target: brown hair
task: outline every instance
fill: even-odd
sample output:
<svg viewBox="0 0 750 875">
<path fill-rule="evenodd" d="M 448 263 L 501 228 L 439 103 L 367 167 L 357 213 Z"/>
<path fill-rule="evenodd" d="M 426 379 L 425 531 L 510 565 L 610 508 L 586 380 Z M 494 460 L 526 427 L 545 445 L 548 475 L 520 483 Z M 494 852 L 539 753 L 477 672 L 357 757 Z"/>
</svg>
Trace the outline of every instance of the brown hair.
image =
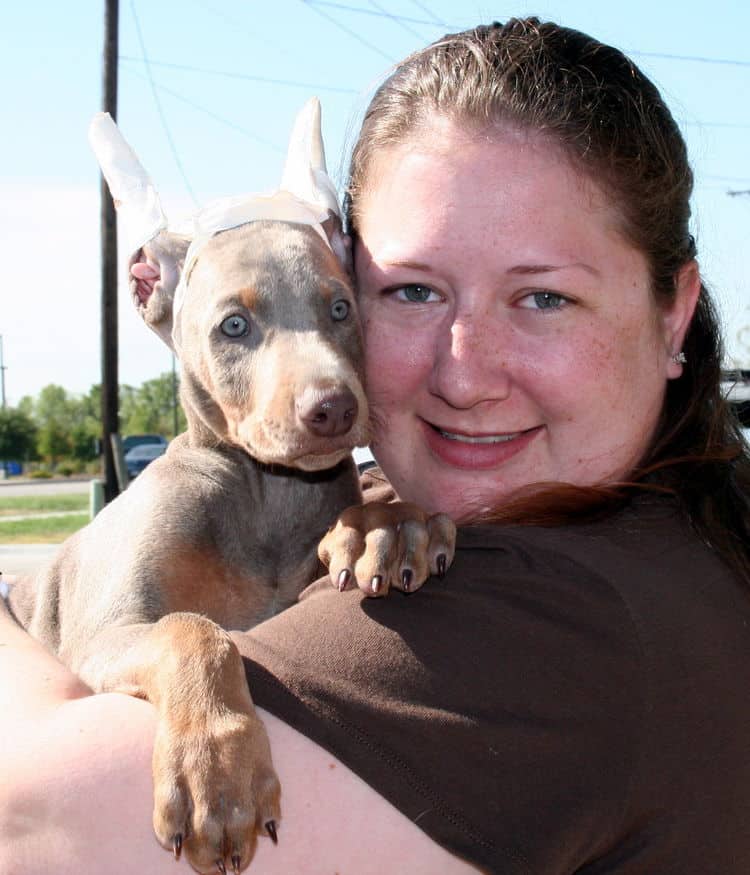
<svg viewBox="0 0 750 875">
<path fill-rule="evenodd" d="M 656 88 L 623 53 L 577 31 L 531 18 L 482 27 L 443 38 L 405 59 L 379 88 L 369 106 L 352 157 L 345 206 L 350 234 L 357 235 L 359 201 L 367 186 L 373 157 L 383 149 L 411 138 L 437 114 L 483 130 L 502 124 L 537 132 L 557 143 L 577 166 L 595 180 L 619 211 L 624 236 L 648 259 L 655 301 L 665 307 L 674 300 L 677 272 L 697 255 L 688 227 L 693 178 L 681 132 Z M 715 547 L 744 579 L 750 584 L 750 453 L 720 391 L 722 351 L 717 315 L 704 285 L 683 348 L 688 362 L 680 379 L 668 381 L 664 408 L 651 446 L 629 482 L 589 490 L 560 484 L 509 503 L 492 514 L 493 520 L 551 524 L 603 514 L 624 503 L 634 491 L 663 490 L 675 496 L 704 540 Z"/>
</svg>

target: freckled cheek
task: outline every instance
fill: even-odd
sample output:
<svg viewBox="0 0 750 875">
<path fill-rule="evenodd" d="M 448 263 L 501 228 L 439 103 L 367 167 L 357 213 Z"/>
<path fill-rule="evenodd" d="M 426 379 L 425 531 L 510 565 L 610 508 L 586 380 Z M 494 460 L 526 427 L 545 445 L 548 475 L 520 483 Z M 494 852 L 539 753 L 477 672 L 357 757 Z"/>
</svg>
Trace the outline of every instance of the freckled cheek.
<svg viewBox="0 0 750 875">
<path fill-rule="evenodd" d="M 434 361 L 432 345 L 418 334 L 400 330 L 392 324 L 384 324 L 373 319 L 365 319 L 364 325 L 366 377 L 368 394 L 374 403 L 398 403 L 411 398 L 420 387 L 426 384 Z"/>
</svg>

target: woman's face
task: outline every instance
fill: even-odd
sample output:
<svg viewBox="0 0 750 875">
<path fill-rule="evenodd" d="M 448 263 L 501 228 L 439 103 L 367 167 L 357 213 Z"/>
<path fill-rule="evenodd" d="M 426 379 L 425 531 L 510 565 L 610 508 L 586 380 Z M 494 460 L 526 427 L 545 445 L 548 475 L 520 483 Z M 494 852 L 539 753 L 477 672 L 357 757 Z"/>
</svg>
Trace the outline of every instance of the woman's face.
<svg viewBox="0 0 750 875">
<path fill-rule="evenodd" d="M 617 214 L 591 180 L 575 171 L 560 151 L 537 136 L 511 130 L 484 135 L 466 133 L 445 119 L 436 119 L 429 130 L 378 155 L 359 206 L 359 239 L 354 254 L 366 340 L 368 392 L 374 415 L 373 452 L 400 496 L 431 511 L 444 510 L 457 519 L 493 506 L 521 486 L 552 481 L 584 485 L 625 477 L 646 449 L 660 413 L 667 379 L 682 373 L 670 354 L 679 351 L 689 314 L 677 305 L 665 313 L 653 303 L 646 260 L 618 231 Z M 699 282 L 693 265 L 691 287 Z"/>
</svg>

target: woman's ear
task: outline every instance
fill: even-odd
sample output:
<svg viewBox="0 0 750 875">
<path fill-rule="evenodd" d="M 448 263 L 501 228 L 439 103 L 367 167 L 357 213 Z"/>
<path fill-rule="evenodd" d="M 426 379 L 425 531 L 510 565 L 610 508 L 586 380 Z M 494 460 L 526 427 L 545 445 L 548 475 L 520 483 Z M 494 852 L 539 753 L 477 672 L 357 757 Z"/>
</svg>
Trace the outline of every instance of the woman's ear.
<svg viewBox="0 0 750 875">
<path fill-rule="evenodd" d="M 674 301 L 663 313 L 664 336 L 667 353 L 667 379 L 676 379 L 682 375 L 684 362 L 680 360 L 684 340 L 691 322 L 701 291 L 701 279 L 698 263 L 693 259 L 681 267 L 676 276 L 676 287 Z"/>
</svg>

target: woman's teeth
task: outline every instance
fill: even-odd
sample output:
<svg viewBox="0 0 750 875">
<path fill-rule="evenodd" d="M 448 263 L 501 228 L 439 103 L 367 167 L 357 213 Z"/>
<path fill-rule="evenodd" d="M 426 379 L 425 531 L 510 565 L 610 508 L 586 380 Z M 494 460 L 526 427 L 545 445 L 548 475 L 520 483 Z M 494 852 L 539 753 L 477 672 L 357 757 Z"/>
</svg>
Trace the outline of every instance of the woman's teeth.
<svg viewBox="0 0 750 875">
<path fill-rule="evenodd" d="M 509 441 L 519 436 L 521 432 L 503 435 L 495 435 L 474 437 L 468 435 L 451 433 L 438 428 L 439 433 L 446 439 L 473 444 L 495 444 Z"/>
</svg>

